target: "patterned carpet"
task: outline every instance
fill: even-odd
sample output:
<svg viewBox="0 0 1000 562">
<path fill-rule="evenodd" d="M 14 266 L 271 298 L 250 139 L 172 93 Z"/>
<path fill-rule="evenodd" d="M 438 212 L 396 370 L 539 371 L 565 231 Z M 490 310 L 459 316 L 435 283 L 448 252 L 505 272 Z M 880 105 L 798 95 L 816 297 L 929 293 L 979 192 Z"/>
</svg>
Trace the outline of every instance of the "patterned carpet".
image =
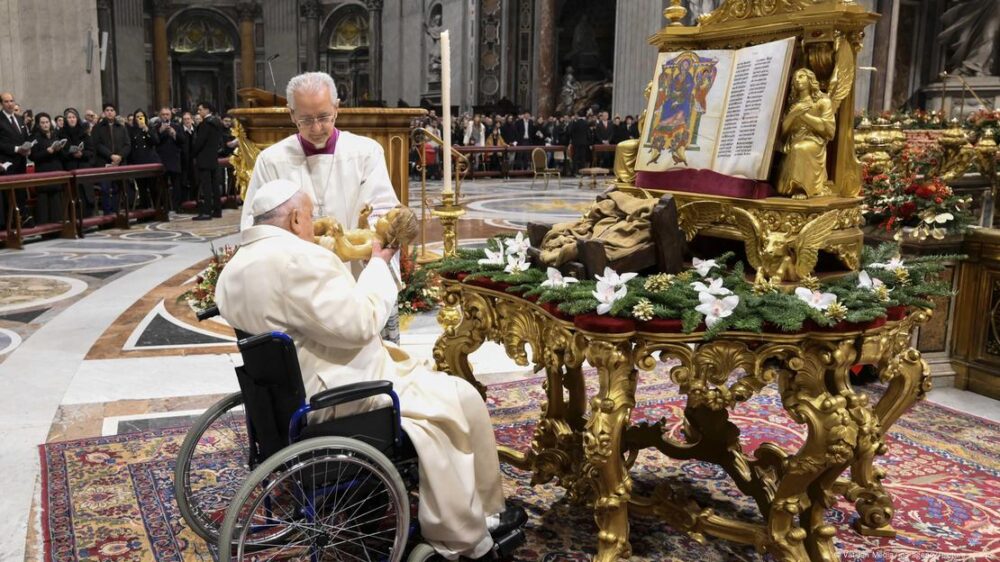
<svg viewBox="0 0 1000 562">
<path fill-rule="evenodd" d="M 850 531 L 853 507 L 843 502 L 827 516 L 838 528 L 838 546 L 843 561 L 995 561 L 1000 555 L 1000 425 L 927 403 L 919 403 L 896 424 L 890 440 L 890 453 L 878 461 L 887 471 L 886 485 L 896 499 L 896 539 L 867 538 Z M 41 445 L 43 468 L 43 532 L 48 560 L 143 561 L 212 560 L 212 551 L 185 527 L 172 496 L 173 463 L 186 428 L 170 429 Z M 562 499 L 563 491 L 551 485 L 530 487 L 528 474 L 504 466 L 506 496 L 525 505 L 530 514 L 527 545 L 517 552 L 518 561 L 590 561 L 596 545 L 596 528 L 588 512 Z M 755 507 L 735 490 L 722 470 L 701 462 L 675 462 L 643 453 L 633 471 L 637 490 L 647 489 L 664 477 L 721 512 L 759 520 Z M 633 560 L 723 562 L 762 559 L 752 549 L 710 537 L 704 546 L 654 520 L 632 518 Z M 490 405 L 500 443 L 526 447 L 542 396 L 540 378 L 492 386 Z M 747 448 L 767 440 L 785 444 L 801 443 L 803 429 L 787 419 L 773 390 L 737 408 L 731 418 L 744 429 L 741 438 Z M 666 418 L 678 423 L 683 403 L 663 373 L 643 373 L 640 377 L 640 403 L 633 420 Z"/>
</svg>

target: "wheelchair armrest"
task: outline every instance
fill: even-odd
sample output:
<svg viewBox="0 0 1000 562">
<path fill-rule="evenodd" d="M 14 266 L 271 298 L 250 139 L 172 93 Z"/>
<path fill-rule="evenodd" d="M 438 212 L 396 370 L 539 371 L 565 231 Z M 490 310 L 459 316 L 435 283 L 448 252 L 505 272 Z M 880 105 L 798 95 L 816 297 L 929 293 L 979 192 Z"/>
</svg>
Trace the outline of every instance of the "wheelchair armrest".
<svg viewBox="0 0 1000 562">
<path fill-rule="evenodd" d="M 217 306 L 213 306 L 198 312 L 197 311 L 196 316 L 199 321 L 203 321 L 210 318 L 217 316 L 221 313 L 220 312 Z"/>
<path fill-rule="evenodd" d="M 339 405 L 361 399 L 384 394 L 392 396 L 392 381 L 379 380 L 354 383 L 323 391 L 311 397 L 309 406 L 314 411 L 318 409 Z"/>
</svg>

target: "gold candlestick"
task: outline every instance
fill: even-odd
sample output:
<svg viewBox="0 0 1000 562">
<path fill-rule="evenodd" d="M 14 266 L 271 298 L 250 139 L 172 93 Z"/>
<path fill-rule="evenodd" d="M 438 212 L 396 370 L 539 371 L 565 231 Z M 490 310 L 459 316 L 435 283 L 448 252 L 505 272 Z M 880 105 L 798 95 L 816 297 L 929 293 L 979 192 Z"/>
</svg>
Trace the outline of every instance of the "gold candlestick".
<svg viewBox="0 0 1000 562">
<path fill-rule="evenodd" d="M 431 214 L 439 219 L 443 229 L 444 257 L 448 258 L 456 256 L 458 243 L 457 226 L 458 219 L 465 214 L 465 210 L 461 206 L 456 203 L 454 192 L 447 192 L 442 194 L 442 204 L 432 209 Z"/>
</svg>

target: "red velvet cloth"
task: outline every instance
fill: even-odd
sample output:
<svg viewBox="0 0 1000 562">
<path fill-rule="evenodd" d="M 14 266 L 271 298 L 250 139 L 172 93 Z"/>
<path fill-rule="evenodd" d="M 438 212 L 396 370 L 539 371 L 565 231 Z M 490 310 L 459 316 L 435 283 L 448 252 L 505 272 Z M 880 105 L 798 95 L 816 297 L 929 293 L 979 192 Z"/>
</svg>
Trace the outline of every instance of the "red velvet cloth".
<svg viewBox="0 0 1000 562">
<path fill-rule="evenodd" d="M 763 199 L 776 195 L 775 191 L 768 183 L 763 181 L 730 176 L 705 169 L 682 169 L 659 172 L 637 172 L 635 183 L 637 187 L 649 189 L 674 191 L 748 199 Z"/>
<path fill-rule="evenodd" d="M 679 319 L 667 319 L 655 318 L 649 321 L 637 323 L 637 329 L 642 332 L 659 333 L 682 333 L 682 321 Z"/>
<path fill-rule="evenodd" d="M 906 317 L 907 313 L 907 308 L 902 306 L 898 306 L 887 309 L 887 319 L 891 321 L 897 321 L 901 320 Z"/>
<path fill-rule="evenodd" d="M 578 315 L 573 318 L 574 326 L 584 331 L 600 333 L 625 333 L 635 331 L 636 325 L 633 320 L 603 315 L 599 315 L 595 313 L 589 313 L 587 314 Z"/>
</svg>

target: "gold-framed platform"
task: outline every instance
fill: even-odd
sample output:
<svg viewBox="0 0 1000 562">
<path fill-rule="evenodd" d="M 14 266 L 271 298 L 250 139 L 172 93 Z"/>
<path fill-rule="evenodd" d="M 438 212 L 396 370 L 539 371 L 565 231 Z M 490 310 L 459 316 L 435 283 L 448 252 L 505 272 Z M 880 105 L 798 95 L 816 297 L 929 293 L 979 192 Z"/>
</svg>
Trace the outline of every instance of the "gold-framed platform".
<svg viewBox="0 0 1000 562">
<path fill-rule="evenodd" d="M 501 459 L 531 473 L 534 485 L 556 480 L 573 502 L 591 507 L 599 530 L 596 561 L 606 562 L 630 556 L 629 513 L 659 518 L 701 541 L 708 535 L 750 545 L 782 562 L 833 562 L 839 560 L 835 545 L 836 530 L 823 516 L 840 496 L 855 504 L 859 517 L 855 530 L 868 535 L 892 536 L 893 501 L 880 483 L 884 473 L 873 464 L 876 456 L 886 453 L 885 434 L 899 416 L 930 389 L 929 367 L 910 343 L 911 331 L 930 317 L 926 310 L 897 311 L 893 320 L 790 334 L 727 332 L 708 342 L 701 333 L 683 334 L 666 322 L 635 325 L 630 321 L 593 316 L 573 318 L 505 291 L 506 287 L 487 281 L 460 281 L 457 276 L 444 281 L 444 300 L 439 319 L 445 330 L 433 349 L 438 369 L 462 377 L 486 393 L 470 367 L 467 357 L 488 340 L 503 344 L 506 354 L 523 366 L 530 363 L 546 371 L 546 396 L 529 451 L 500 448 Z M 741 491 L 754 499 L 765 523 L 736 520 L 703 508 L 666 482 L 647 498 L 633 493 L 629 472 L 640 450 L 653 448 L 670 457 L 710 462 L 723 467 Z M 771 383 L 778 386 L 785 411 L 808 433 L 801 449 L 788 452 L 773 444 L 764 444 L 751 452 L 743 450 L 738 438 L 741 430 L 729 419 L 729 411 Z M 686 442 L 665 438 L 661 424 L 632 424 L 629 419 L 636 403 L 637 373 L 668 357 L 679 361 L 670 376 L 687 398 L 685 413 Z M 888 388 L 876 404 L 850 386 L 849 369 L 858 363 L 875 365 Z M 582 372 L 585 361 L 597 369 L 600 388 L 595 396 L 587 397 Z M 738 378 L 730 378 L 736 369 L 744 370 Z M 840 477 L 850 467 L 850 480 Z"/>
</svg>

